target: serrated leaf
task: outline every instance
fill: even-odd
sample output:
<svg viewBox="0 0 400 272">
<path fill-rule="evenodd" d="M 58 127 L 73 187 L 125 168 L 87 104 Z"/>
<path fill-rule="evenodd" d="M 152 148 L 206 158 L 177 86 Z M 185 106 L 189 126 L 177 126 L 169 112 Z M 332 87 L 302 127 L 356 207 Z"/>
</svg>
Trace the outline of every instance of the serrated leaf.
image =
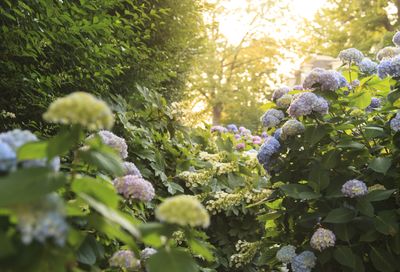
<svg viewBox="0 0 400 272">
<path fill-rule="evenodd" d="M 353 211 L 349 209 L 345 208 L 337 208 L 328 213 L 325 219 L 324 218 L 324 222 L 331 223 L 345 223 L 349 222 L 353 219 L 355 215 Z"/>
</svg>

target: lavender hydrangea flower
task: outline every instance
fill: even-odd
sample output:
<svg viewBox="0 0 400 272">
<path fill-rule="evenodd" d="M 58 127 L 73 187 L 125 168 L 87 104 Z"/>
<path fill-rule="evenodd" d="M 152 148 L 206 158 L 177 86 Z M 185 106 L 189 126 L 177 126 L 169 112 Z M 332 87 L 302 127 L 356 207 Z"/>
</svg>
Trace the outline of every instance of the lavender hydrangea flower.
<svg viewBox="0 0 400 272">
<path fill-rule="evenodd" d="M 339 56 L 338 56 L 341 61 L 345 63 L 350 63 L 350 64 L 354 63 L 357 64 L 361 62 L 364 57 L 363 53 L 358 50 L 359 49 L 351 48 L 347 48 L 349 49 L 342 50 L 339 54 Z"/>
<path fill-rule="evenodd" d="M 379 61 L 386 60 L 390 59 L 400 54 L 400 48 L 394 47 L 386 47 L 382 49 L 377 53 L 377 58 Z"/>
<path fill-rule="evenodd" d="M 366 109 L 367 112 L 371 112 L 372 110 L 380 107 L 381 103 L 381 99 L 380 99 L 376 97 L 372 97 L 371 99 L 371 103 L 370 104 Z"/>
<path fill-rule="evenodd" d="M 105 145 L 107 145 L 119 153 L 119 154 L 123 159 L 127 158 L 128 154 L 128 148 L 125 139 L 122 138 L 109 131 L 105 130 L 102 130 L 97 133 L 100 137 L 102 141 Z M 89 137 L 89 138 L 94 136 L 93 135 Z"/>
<path fill-rule="evenodd" d="M 385 78 L 388 76 L 392 75 L 392 60 L 390 59 L 384 59 L 386 60 L 382 60 L 377 67 L 377 71 L 378 75 L 381 79 Z"/>
<path fill-rule="evenodd" d="M 391 119 L 390 124 L 391 129 L 396 132 L 400 131 L 400 112 L 397 112 L 395 117 Z"/>
<path fill-rule="evenodd" d="M 134 163 L 130 162 L 123 162 L 124 175 L 132 175 L 142 177 L 142 175 L 139 169 L 138 169 Z"/>
<path fill-rule="evenodd" d="M 141 268 L 140 262 L 132 251 L 128 250 L 120 250 L 116 252 L 115 252 L 109 261 L 111 267 L 118 267 L 128 271 L 136 271 Z"/>
<path fill-rule="evenodd" d="M 240 128 L 239 126 L 240 135 L 242 136 L 246 136 L 251 135 L 251 131 L 250 130 L 246 128 L 241 126 Z"/>
<path fill-rule="evenodd" d="M 236 134 L 235 133 L 234 138 L 238 140 L 239 139 L 242 137 L 240 134 Z"/>
<path fill-rule="evenodd" d="M 394 35 L 392 40 L 394 44 L 398 47 L 400 47 L 400 31 L 399 31 L 394 34 L 396 35 Z"/>
<path fill-rule="evenodd" d="M 262 132 L 261 137 L 265 139 L 266 138 L 268 137 L 268 133 L 266 132 Z"/>
<path fill-rule="evenodd" d="M 323 91 L 335 91 L 340 88 L 345 86 L 347 83 L 345 79 L 341 74 L 336 71 L 328 71 L 324 69 L 319 68 L 315 68 L 307 75 L 303 83 L 303 88 L 311 90 L 315 88 L 319 88 Z"/>
<path fill-rule="evenodd" d="M 262 144 L 262 138 L 259 136 L 253 136 L 252 139 L 253 144 L 259 145 Z"/>
<path fill-rule="evenodd" d="M 291 119 L 291 120 L 286 121 L 284 125 L 282 127 L 280 138 L 283 140 L 287 139 L 288 137 L 297 135 L 303 133 L 305 129 L 304 125 L 302 123 L 295 119 Z"/>
<path fill-rule="evenodd" d="M 261 118 L 261 120 L 264 126 L 268 128 L 277 126 L 282 120 L 284 118 L 284 114 L 282 111 L 274 109 L 269 109 Z"/>
<path fill-rule="evenodd" d="M 281 87 L 277 89 L 275 89 L 272 95 L 272 100 L 275 101 L 280 98 L 284 95 L 288 93 L 290 90 L 291 89 L 285 86 L 283 87 Z"/>
<path fill-rule="evenodd" d="M 359 64 L 359 68 L 360 72 L 367 75 L 371 75 L 376 73 L 377 72 L 377 68 L 378 64 L 377 63 L 372 61 L 372 60 L 368 58 L 364 58 Z"/>
<path fill-rule="evenodd" d="M 301 85 L 296 85 L 291 88 L 294 90 L 304 90 L 303 86 Z"/>
<path fill-rule="evenodd" d="M 309 251 L 304 251 L 298 255 L 293 258 L 291 263 L 291 267 L 293 271 L 294 272 L 311 272 L 311 269 L 315 267 L 317 258 L 316 257 L 313 252 Z"/>
<path fill-rule="evenodd" d="M 147 202 L 151 201 L 155 195 L 155 191 L 153 185 L 149 182 L 139 176 L 128 175 L 123 177 L 117 178 L 113 181 L 115 187 L 118 193 L 123 195 L 127 199 L 135 199 Z"/>
<path fill-rule="evenodd" d="M 223 133 L 228 132 L 227 128 L 226 128 L 222 126 L 216 125 L 217 126 L 212 126 L 211 128 L 211 132 L 216 132 Z"/>
<path fill-rule="evenodd" d="M 362 181 L 354 179 L 347 181 L 342 187 L 341 192 L 346 196 L 352 198 L 362 196 L 368 193 L 368 189 L 365 183 Z"/>
<path fill-rule="evenodd" d="M 292 245 L 286 245 L 288 246 L 284 246 L 279 249 L 276 255 L 276 259 L 281 262 L 284 263 L 291 263 L 292 259 L 296 256 L 296 252 L 295 254 L 296 248 Z"/>
<path fill-rule="evenodd" d="M 329 247 L 333 247 L 334 246 L 336 241 L 336 237 L 334 233 L 331 230 L 323 228 L 318 228 L 314 233 L 311 238 L 310 243 L 311 247 L 317 250 L 322 251 L 327 248 Z"/>
<path fill-rule="evenodd" d="M 228 125 L 227 126 L 227 130 L 230 132 L 236 133 L 238 132 L 238 128 L 237 127 L 235 124 L 230 124 Z"/>
<path fill-rule="evenodd" d="M 146 247 L 146 248 L 142 250 L 140 254 L 140 258 L 142 262 L 146 262 L 151 256 L 157 253 L 157 250 L 153 248 L 149 247 Z"/>
<path fill-rule="evenodd" d="M 315 112 L 319 114 L 326 114 L 328 111 L 328 102 L 323 98 L 318 96 L 313 93 L 309 92 L 305 92 L 298 95 L 292 102 L 287 111 L 290 116 L 296 118 L 301 116 L 305 116 Z"/>
<path fill-rule="evenodd" d="M 391 72 L 390 76 L 395 77 L 400 77 L 400 56 L 395 56 L 391 61 L 391 66 L 390 70 Z"/>
<path fill-rule="evenodd" d="M 245 143 L 239 143 L 236 145 L 236 149 L 238 150 L 241 150 L 245 148 Z"/>
<path fill-rule="evenodd" d="M 351 82 L 350 83 L 351 88 L 356 88 L 360 85 L 360 81 L 357 79 L 356 79 Z"/>
<path fill-rule="evenodd" d="M 16 154 L 12 148 L 7 144 L 5 143 L 0 141 L 0 172 L 7 172 L 12 170 L 16 168 L 17 162 L 17 158 Z"/>
<path fill-rule="evenodd" d="M 23 243 L 29 244 L 34 240 L 44 243 L 50 237 L 56 244 L 60 246 L 64 246 L 67 236 L 68 226 L 65 219 L 64 212 L 64 206 L 60 197 L 57 194 L 53 193 L 36 202 L 16 207 L 17 227 L 21 234 Z"/>
</svg>

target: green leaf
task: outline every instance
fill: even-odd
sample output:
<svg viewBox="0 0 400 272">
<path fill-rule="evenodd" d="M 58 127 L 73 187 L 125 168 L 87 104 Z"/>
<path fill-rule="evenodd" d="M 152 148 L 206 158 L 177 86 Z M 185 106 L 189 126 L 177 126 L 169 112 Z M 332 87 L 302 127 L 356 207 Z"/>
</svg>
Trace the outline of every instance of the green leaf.
<svg viewBox="0 0 400 272">
<path fill-rule="evenodd" d="M 305 132 L 305 136 L 304 138 L 308 145 L 312 146 L 321 141 L 324 136 L 327 135 L 327 130 L 326 126 L 320 125 L 322 126 L 307 126 Z"/>
<path fill-rule="evenodd" d="M 374 216 L 374 208 L 370 202 L 365 198 L 360 198 L 357 202 L 357 207 L 356 205 L 357 210 L 358 210 L 363 214 L 367 216 L 372 217 Z"/>
<path fill-rule="evenodd" d="M 103 152 L 96 150 L 89 149 L 91 150 L 89 150 L 84 151 L 80 151 L 79 150 L 78 155 L 82 160 L 90 165 L 95 166 L 99 169 L 107 171 L 107 172 L 116 176 L 123 176 L 122 160 L 115 154 L 108 152 Z"/>
<path fill-rule="evenodd" d="M 140 233 L 138 229 L 134 226 L 132 222 L 125 217 L 122 213 L 107 206 L 96 200 L 90 196 L 84 193 L 79 193 L 78 196 L 82 198 L 85 201 L 93 208 L 98 212 L 111 221 L 117 224 L 118 224 L 126 230 L 132 235 L 136 238 L 140 238 Z M 138 220 L 137 223 L 139 223 Z"/>
<path fill-rule="evenodd" d="M 54 137 L 48 140 L 48 142 L 47 155 L 49 159 L 66 154 L 67 152 L 71 150 L 71 148 L 78 144 L 81 138 L 81 127 L 78 125 L 76 125 L 71 128 L 65 128 L 65 127 Z"/>
<path fill-rule="evenodd" d="M 386 174 L 392 163 L 392 161 L 390 158 L 384 157 L 378 157 L 376 158 L 375 158 L 370 162 L 368 167 L 376 172 L 384 174 Z"/>
<path fill-rule="evenodd" d="M 30 142 L 20 147 L 17 152 L 17 156 L 19 161 L 28 160 L 42 159 L 47 157 L 47 148 L 48 144 L 44 141 L 39 141 L 41 142 Z"/>
<path fill-rule="evenodd" d="M 339 263 L 343 265 L 354 269 L 356 264 L 356 261 L 355 256 L 350 247 L 344 246 L 337 246 L 333 253 L 334 257 Z"/>
<path fill-rule="evenodd" d="M 371 96 L 370 92 L 365 90 L 365 91 L 359 93 L 351 97 L 350 98 L 350 105 L 351 105 L 360 109 L 364 109 L 368 107 L 370 105 L 371 101 Z"/>
<path fill-rule="evenodd" d="M 208 249 L 206 244 L 203 242 L 197 239 L 190 239 L 188 243 L 189 243 L 190 248 L 193 253 L 199 255 L 203 257 L 208 261 L 210 262 L 214 259 L 212 254 L 210 250 Z"/>
<path fill-rule="evenodd" d="M 116 192 L 114 188 L 109 182 L 102 180 L 89 177 L 81 177 L 74 180 L 72 184 L 72 191 L 78 194 L 82 192 L 87 194 L 91 196 L 112 208 L 117 208 L 118 203 L 120 199 Z"/>
<path fill-rule="evenodd" d="M 367 139 L 371 139 L 385 135 L 384 129 L 380 127 L 367 126 L 369 127 L 364 127 L 364 133 Z"/>
<path fill-rule="evenodd" d="M 365 242 L 371 242 L 375 241 L 379 238 L 380 234 L 373 229 L 371 230 L 370 230 L 361 234 L 360 239 L 360 241 Z"/>
<path fill-rule="evenodd" d="M 278 187 L 288 196 L 297 199 L 306 199 L 304 200 L 311 199 L 315 199 L 320 197 L 321 195 L 312 191 L 310 187 L 306 185 L 298 184 L 285 184 Z"/>
<path fill-rule="evenodd" d="M 45 168 L 32 168 L 28 169 L 22 169 L 7 176 L 0 179 L 0 207 L 33 201 L 51 192 L 55 191 L 61 187 L 66 183 L 66 177 L 61 173 L 57 173 Z"/>
<path fill-rule="evenodd" d="M 335 224 L 334 227 L 334 232 L 339 239 L 343 241 L 349 242 L 351 240 L 355 233 L 355 231 L 351 224 Z"/>
<path fill-rule="evenodd" d="M 318 192 L 322 190 L 323 190 L 329 186 L 330 179 L 329 176 L 329 171 L 325 169 L 318 163 L 314 163 L 311 168 L 310 172 L 309 177 L 310 186 L 312 186 L 314 190 Z"/>
<path fill-rule="evenodd" d="M 374 190 L 368 193 L 368 194 L 366 197 L 368 200 L 372 202 L 385 200 L 389 198 L 396 190 L 394 189 L 390 190 Z"/>
<path fill-rule="evenodd" d="M 331 169 L 335 167 L 340 161 L 340 151 L 335 149 L 334 149 L 332 150 L 331 150 L 324 155 L 322 161 L 322 166 L 326 169 Z"/>
<path fill-rule="evenodd" d="M 378 213 L 378 214 L 374 219 L 374 221 L 375 229 L 381 233 L 388 235 L 395 236 L 399 229 L 399 223 L 398 225 L 399 220 L 397 215 L 395 211 L 387 210 L 388 211 L 383 211 Z"/>
<path fill-rule="evenodd" d="M 366 147 L 362 144 L 354 141 L 342 141 L 341 143 L 336 146 L 336 147 L 341 148 L 347 148 L 358 149 L 362 149 Z"/>
<path fill-rule="evenodd" d="M 331 223 L 346 223 L 350 221 L 354 218 L 355 215 L 353 211 L 349 209 L 345 208 L 338 208 L 329 212 L 326 217 L 324 221 L 324 222 Z"/>
<path fill-rule="evenodd" d="M 380 249 L 371 246 L 371 248 L 370 257 L 374 266 L 378 271 L 385 272 L 391 272 L 396 271 L 396 268 L 395 261 L 392 255 L 384 249 L 382 248 L 378 248 Z"/>
<path fill-rule="evenodd" d="M 150 272 L 195 272 L 199 271 L 194 261 L 190 255 L 182 250 L 174 248 L 168 249 L 170 250 L 162 249 L 160 250 L 149 258 L 146 264 L 146 269 Z"/>
</svg>

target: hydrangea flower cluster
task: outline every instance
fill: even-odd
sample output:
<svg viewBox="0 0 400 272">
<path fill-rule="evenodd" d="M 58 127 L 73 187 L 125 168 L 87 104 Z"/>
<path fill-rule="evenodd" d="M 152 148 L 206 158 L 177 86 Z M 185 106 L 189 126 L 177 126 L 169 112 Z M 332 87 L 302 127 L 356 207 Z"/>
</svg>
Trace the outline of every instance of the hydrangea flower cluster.
<svg viewBox="0 0 400 272">
<path fill-rule="evenodd" d="M 261 120 L 263 124 L 263 126 L 268 128 L 277 126 L 282 120 L 284 118 L 284 114 L 282 111 L 274 109 L 269 109 L 261 118 Z"/>
<path fill-rule="evenodd" d="M 127 199 L 134 199 L 147 202 L 151 201 L 155 195 L 155 191 L 153 186 L 151 183 L 139 176 L 127 175 L 127 176 L 116 178 L 113 182 L 116 189 L 118 193 L 123 195 Z"/>
<path fill-rule="evenodd" d="M 367 112 L 371 112 L 372 110 L 380 107 L 381 103 L 381 99 L 380 99 L 376 97 L 372 97 L 371 99 L 371 103 L 370 104 L 366 109 Z"/>
<path fill-rule="evenodd" d="M 48 195 L 37 202 L 19 206 L 16 208 L 17 226 L 22 236 L 22 243 L 29 244 L 34 240 L 44 243 L 50 237 L 58 246 L 64 246 L 67 236 L 68 226 L 65 219 L 63 202 L 57 194 L 53 193 Z"/>
<path fill-rule="evenodd" d="M 397 112 L 394 118 L 391 119 L 390 124 L 391 129 L 396 132 L 400 131 L 400 112 Z"/>
<path fill-rule="evenodd" d="M 270 163 L 271 159 L 272 156 L 279 151 L 280 145 L 279 141 L 277 140 L 273 137 L 268 137 L 260 148 L 260 149 L 257 156 L 258 161 L 263 165 L 266 170 L 269 168 L 268 165 Z"/>
<path fill-rule="evenodd" d="M 246 146 L 245 143 L 238 143 L 235 148 L 238 150 L 242 150 L 245 149 Z"/>
<path fill-rule="evenodd" d="M 327 248 L 329 247 L 333 247 L 334 246 L 336 241 L 336 237 L 334 233 L 330 230 L 323 228 L 318 228 L 314 233 L 311 238 L 310 243 L 311 247 L 317 250 L 322 251 Z"/>
<path fill-rule="evenodd" d="M 300 134 L 304 132 L 305 128 L 303 124 L 297 120 L 295 119 L 291 119 L 287 121 L 284 124 L 281 129 L 280 139 L 284 140 L 291 136 L 299 135 Z"/>
<path fill-rule="evenodd" d="M 181 226 L 189 226 L 193 227 L 200 226 L 204 228 L 208 227 L 210 223 L 210 218 L 208 212 L 200 202 L 200 201 L 193 196 L 187 195 L 179 195 L 168 198 L 161 204 L 157 207 L 155 211 L 155 215 L 158 220 L 172 224 L 177 224 Z"/>
<path fill-rule="evenodd" d="M 142 177 L 142 175 L 140 171 L 136 166 L 134 163 L 125 161 L 123 164 L 124 175 L 132 175 Z"/>
<path fill-rule="evenodd" d="M 227 125 L 227 130 L 230 132 L 237 133 L 239 131 L 236 125 L 234 124 L 231 124 Z"/>
<path fill-rule="evenodd" d="M 15 169 L 17 165 L 17 152 L 20 147 L 26 143 L 38 141 L 38 138 L 34 134 L 27 130 L 15 129 L 7 132 L 0 133 L 0 139 L 1 149 L 2 153 L 0 153 L 0 171 L 10 171 Z M 21 166 L 24 168 L 39 167 L 44 167 L 48 166 L 54 171 L 59 171 L 60 167 L 60 158 L 55 156 L 48 164 L 47 159 L 43 159 L 27 160 L 21 162 Z M 14 157 L 14 159 L 10 160 L 11 157 Z"/>
<path fill-rule="evenodd" d="M 348 181 L 342 186 L 341 191 L 344 195 L 348 197 L 353 198 L 365 195 L 368 193 L 368 189 L 365 183 L 362 181 L 354 179 Z"/>
<path fill-rule="evenodd" d="M 309 272 L 315 267 L 317 258 L 316 257 L 313 252 L 309 251 L 304 251 L 298 255 L 293 258 L 291 263 L 291 267 L 293 271 L 294 272 Z"/>
<path fill-rule="evenodd" d="M 97 133 L 101 139 L 104 144 L 107 145 L 116 151 L 123 159 L 127 158 L 128 154 L 128 147 L 126 143 L 125 139 L 122 138 L 109 131 L 105 130 L 102 130 Z M 93 135 L 89 137 L 89 138 L 94 136 Z"/>
<path fill-rule="evenodd" d="M 367 75 L 371 75 L 376 73 L 377 72 L 377 68 L 378 64 L 370 59 L 368 58 L 364 58 L 359 64 L 359 68 L 360 72 Z"/>
<path fill-rule="evenodd" d="M 349 48 L 340 52 L 338 57 L 342 62 L 352 64 L 358 64 L 362 61 L 364 57 L 363 53 L 358 50 L 354 48 Z"/>
<path fill-rule="evenodd" d="M 221 175 L 238 171 L 238 165 L 236 162 L 232 161 L 233 162 L 225 162 L 227 163 L 221 162 L 211 162 L 214 172 L 217 175 Z"/>
<path fill-rule="evenodd" d="M 237 268 L 241 267 L 246 264 L 250 263 L 253 259 L 254 257 L 260 249 L 261 245 L 261 241 L 251 242 L 239 240 L 238 241 L 235 246 L 235 247 L 238 252 L 237 254 L 233 254 L 230 259 L 231 263 Z"/>
<path fill-rule="evenodd" d="M 382 79 L 386 77 L 391 75 L 392 74 L 392 70 L 391 63 L 392 63 L 391 59 L 385 59 L 381 61 L 377 67 L 377 72 L 379 77 Z"/>
<path fill-rule="evenodd" d="M 380 61 L 387 60 L 385 59 L 390 59 L 400 54 L 400 48 L 393 47 L 389 46 L 391 47 L 386 47 L 377 52 L 377 59 Z"/>
<path fill-rule="evenodd" d="M 17 158 L 16 154 L 9 145 L 0 141 L 0 172 L 7 172 L 15 169 L 17 164 Z"/>
<path fill-rule="evenodd" d="M 323 91 L 335 91 L 340 88 L 345 87 L 347 83 L 346 79 L 337 71 L 326 70 L 321 68 L 315 68 L 307 75 L 303 83 L 303 88 L 311 90 L 315 88 L 319 88 Z"/>
<path fill-rule="evenodd" d="M 284 95 L 278 99 L 277 98 L 276 104 L 278 108 L 287 109 L 290 105 L 293 99 L 293 96 L 289 94 L 286 94 Z"/>
<path fill-rule="evenodd" d="M 225 152 L 220 152 L 215 154 L 211 154 L 207 152 L 201 151 L 198 156 L 200 160 L 216 162 L 220 162 L 224 160 L 227 156 L 227 153 Z"/>
<path fill-rule="evenodd" d="M 305 92 L 298 95 L 292 102 L 290 106 L 287 111 L 290 116 L 295 118 L 308 115 L 314 112 L 322 115 L 327 114 L 329 107 L 328 102 L 323 98 L 318 96 L 313 93 L 309 92 Z"/>
<path fill-rule="evenodd" d="M 399 31 L 397 32 L 396 32 L 392 39 L 393 43 L 398 47 L 400 47 L 400 31 Z"/>
<path fill-rule="evenodd" d="M 56 99 L 49 107 L 47 111 L 43 115 L 44 120 L 54 123 L 74 125 L 81 125 L 89 130 L 110 129 L 114 123 L 114 118 L 110 109 L 107 104 L 88 93 L 82 92 L 75 92 L 65 97 Z"/>
<path fill-rule="evenodd" d="M 214 193 L 214 199 L 208 200 L 206 203 L 206 207 L 208 211 L 215 215 L 216 214 L 222 211 L 224 211 L 228 210 L 233 207 L 240 205 L 244 197 L 244 195 L 239 192 L 237 193 L 229 193 L 222 191 L 218 191 Z"/>
<path fill-rule="evenodd" d="M 153 248 L 149 247 L 147 247 L 143 249 L 140 254 L 140 258 L 142 262 L 146 262 L 151 256 L 157 253 L 157 250 Z"/>
<path fill-rule="evenodd" d="M 263 140 L 260 136 L 252 136 L 251 139 L 252 139 L 252 143 L 256 145 L 258 145 L 262 144 Z"/>
<path fill-rule="evenodd" d="M 125 270 L 132 271 L 136 271 L 141 268 L 141 265 L 139 260 L 138 260 L 133 252 L 129 250 L 120 250 L 116 252 L 115 252 L 109 261 L 111 267 L 118 267 Z"/>
<path fill-rule="evenodd" d="M 187 187 L 192 188 L 196 188 L 196 187 L 205 185 L 209 183 L 212 176 L 214 174 L 213 171 L 206 170 L 202 170 L 198 171 L 194 170 L 195 171 L 184 171 L 179 174 L 178 173 L 178 177 L 184 180 Z"/>
<path fill-rule="evenodd" d="M 291 89 L 285 86 L 283 87 L 281 87 L 277 89 L 275 89 L 272 95 L 272 100 L 275 101 L 276 101 L 284 95 L 288 93 L 290 90 Z"/>
<path fill-rule="evenodd" d="M 216 132 L 223 133 L 228 132 L 228 129 L 222 126 L 216 125 L 218 126 L 212 126 L 211 128 L 211 132 Z"/>
<path fill-rule="evenodd" d="M 278 250 L 278 251 L 276 255 L 277 260 L 283 263 L 291 263 L 292 259 L 296 256 L 296 248 L 292 245 L 287 245 L 282 247 Z"/>
</svg>

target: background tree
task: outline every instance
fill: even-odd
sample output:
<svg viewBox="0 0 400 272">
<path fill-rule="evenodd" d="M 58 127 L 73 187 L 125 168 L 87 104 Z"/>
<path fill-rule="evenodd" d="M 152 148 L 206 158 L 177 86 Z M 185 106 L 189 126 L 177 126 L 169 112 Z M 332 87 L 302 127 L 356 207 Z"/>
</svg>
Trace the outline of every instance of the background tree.
<svg viewBox="0 0 400 272">
<path fill-rule="evenodd" d="M 378 50 L 387 45 L 391 45 L 391 38 L 400 25 L 400 1 L 396 0 L 357 0 L 353 1 L 339 0 L 328 0 L 328 5 L 318 12 L 314 21 L 309 23 L 311 38 L 307 44 L 307 48 L 312 48 L 313 53 L 336 56 L 344 48 L 355 47 L 366 53 L 374 54 Z"/>
</svg>

